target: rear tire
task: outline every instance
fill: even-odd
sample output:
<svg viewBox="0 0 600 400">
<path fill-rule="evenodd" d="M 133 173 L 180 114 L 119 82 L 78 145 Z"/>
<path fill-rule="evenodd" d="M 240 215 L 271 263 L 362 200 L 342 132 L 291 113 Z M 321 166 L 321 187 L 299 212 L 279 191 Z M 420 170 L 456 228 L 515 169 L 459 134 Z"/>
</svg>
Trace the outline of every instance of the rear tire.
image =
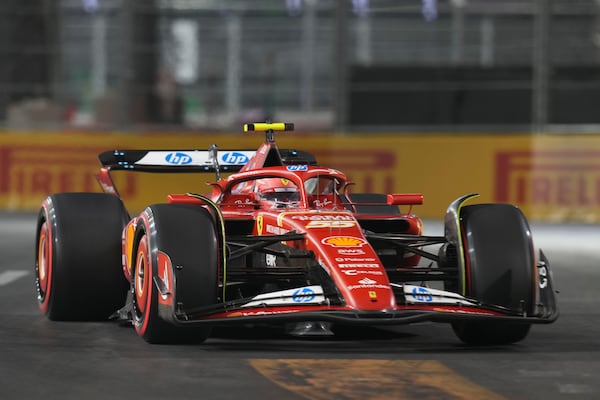
<svg viewBox="0 0 600 400">
<path fill-rule="evenodd" d="M 138 335 L 148 342 L 154 344 L 201 343 L 208 338 L 212 330 L 210 326 L 191 327 L 179 326 L 169 321 L 174 311 L 165 305 L 160 305 L 158 299 L 160 294 L 154 280 L 158 276 L 158 255 L 160 251 L 170 258 L 173 269 L 178 268 L 172 284 L 177 286 L 169 289 L 175 294 L 178 302 L 182 302 L 186 308 L 190 307 L 194 308 L 216 304 L 218 293 L 218 259 L 219 243 L 212 218 L 206 209 L 195 205 L 173 204 L 157 204 L 149 207 L 143 212 L 144 224 L 138 224 L 137 241 L 133 281 L 133 324 Z"/>
<path fill-rule="evenodd" d="M 124 305 L 128 288 L 128 284 L 123 274 L 121 260 L 121 233 L 128 220 L 128 215 L 120 199 L 115 196 L 102 193 L 61 193 L 48 196 L 40 209 L 37 224 L 35 268 L 37 299 L 40 311 L 51 320 L 62 321 L 84 320 L 89 321 L 106 320 L 113 313 Z"/>
<path fill-rule="evenodd" d="M 474 298 L 486 304 L 502 306 L 526 315 L 532 315 L 535 305 L 535 255 L 529 225 L 519 209 L 509 204 L 480 204 L 463 207 L 461 211 L 462 238 L 465 251 L 465 283 L 459 285 L 466 296 Z M 530 330 L 530 324 L 487 320 L 485 321 L 461 321 L 452 324 L 454 332 L 465 343 L 471 345 L 500 345 L 514 343 L 524 339 Z"/>
</svg>

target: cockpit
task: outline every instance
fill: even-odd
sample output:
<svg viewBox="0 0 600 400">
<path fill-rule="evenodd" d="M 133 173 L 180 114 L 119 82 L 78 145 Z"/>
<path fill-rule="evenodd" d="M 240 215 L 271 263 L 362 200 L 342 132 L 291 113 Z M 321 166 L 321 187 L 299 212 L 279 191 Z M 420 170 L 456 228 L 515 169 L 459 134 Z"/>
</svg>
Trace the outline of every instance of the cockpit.
<svg viewBox="0 0 600 400">
<path fill-rule="evenodd" d="M 339 185 L 339 180 L 334 177 L 326 175 L 319 175 L 312 177 L 305 180 L 304 185 L 307 195 L 319 195 L 332 194 L 336 193 Z"/>
<path fill-rule="evenodd" d="M 233 184 L 230 188 L 231 195 L 236 196 L 244 195 L 263 207 L 268 208 L 286 208 L 291 207 L 314 208 L 333 208 L 341 203 L 339 195 L 345 180 L 341 173 L 332 174 L 330 170 L 319 168 L 319 171 L 310 169 L 302 173 L 293 174 L 285 170 L 280 173 L 273 171 L 273 175 L 266 176 L 262 174 L 253 176 Z M 222 200 L 227 203 L 227 199 Z"/>
</svg>

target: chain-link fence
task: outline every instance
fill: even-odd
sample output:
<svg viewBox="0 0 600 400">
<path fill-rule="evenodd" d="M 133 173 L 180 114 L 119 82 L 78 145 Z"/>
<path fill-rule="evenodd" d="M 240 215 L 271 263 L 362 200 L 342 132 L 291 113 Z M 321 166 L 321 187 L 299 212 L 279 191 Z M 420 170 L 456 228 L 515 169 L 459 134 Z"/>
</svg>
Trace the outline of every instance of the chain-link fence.
<svg viewBox="0 0 600 400">
<path fill-rule="evenodd" d="M 547 130 L 557 126 L 596 129 L 600 116 L 594 109 L 600 98 L 600 4 L 595 0 L 113 0 L 4 0 L 0 6 L 0 120 L 9 129 L 216 130 L 238 129 L 240 122 L 273 119 L 293 120 L 304 130 L 339 131 L 388 129 L 403 130 L 466 130 L 475 128 Z"/>
</svg>

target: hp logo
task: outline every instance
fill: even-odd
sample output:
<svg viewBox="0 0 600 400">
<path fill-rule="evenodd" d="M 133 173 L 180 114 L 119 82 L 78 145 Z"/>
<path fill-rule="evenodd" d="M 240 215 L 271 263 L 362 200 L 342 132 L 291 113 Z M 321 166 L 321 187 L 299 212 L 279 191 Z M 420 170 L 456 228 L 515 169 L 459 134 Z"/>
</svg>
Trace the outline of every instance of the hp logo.
<svg viewBox="0 0 600 400">
<path fill-rule="evenodd" d="M 297 303 L 305 303 L 313 301 L 315 298 L 315 292 L 310 288 L 306 287 L 304 288 L 298 289 L 293 293 L 292 300 Z"/>
<path fill-rule="evenodd" d="M 192 157 L 184 153 L 177 152 L 175 153 L 169 153 L 165 158 L 166 162 L 176 165 L 183 165 L 190 164 L 192 161 Z"/>
<path fill-rule="evenodd" d="M 306 171 L 308 170 L 308 166 L 306 165 L 288 165 L 286 169 L 290 171 Z"/>
<path fill-rule="evenodd" d="M 249 159 L 245 154 L 237 152 L 226 152 L 221 158 L 222 162 L 229 164 L 242 165 L 247 163 Z"/>
<path fill-rule="evenodd" d="M 421 302 L 431 302 L 433 299 L 430 291 L 423 287 L 414 287 L 412 291 L 412 295 L 415 300 Z"/>
</svg>

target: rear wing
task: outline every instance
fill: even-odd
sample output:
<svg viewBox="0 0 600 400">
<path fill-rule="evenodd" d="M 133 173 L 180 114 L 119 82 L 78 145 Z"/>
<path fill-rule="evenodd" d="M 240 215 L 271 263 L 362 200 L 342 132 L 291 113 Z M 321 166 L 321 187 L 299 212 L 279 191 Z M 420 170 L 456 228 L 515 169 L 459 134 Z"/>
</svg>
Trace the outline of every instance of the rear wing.
<svg viewBox="0 0 600 400">
<path fill-rule="evenodd" d="M 151 172 L 166 172 L 170 173 L 185 172 L 238 172 L 254 155 L 256 150 L 220 150 L 215 147 L 208 150 L 118 150 L 102 152 L 99 156 L 99 160 L 103 167 L 112 170 L 127 170 Z"/>
<path fill-rule="evenodd" d="M 156 172 L 216 172 L 239 172 L 247 162 L 256 154 L 256 150 L 220 150 L 213 144 L 206 150 L 123 150 L 105 151 L 98 156 L 102 167 L 111 170 L 132 170 Z M 254 123 L 244 125 L 244 131 L 267 132 L 266 142 L 273 142 L 273 131 L 289 131 L 294 129 L 294 124 L 288 123 Z M 286 159 L 293 160 L 299 160 L 307 155 L 311 156 L 307 162 L 317 162 L 311 155 L 305 152 L 301 153 L 295 150 L 286 150 Z M 285 161 L 278 156 L 279 164 Z"/>
<path fill-rule="evenodd" d="M 222 150 L 213 144 L 206 150 L 118 150 L 106 151 L 98 155 L 102 168 L 96 176 L 104 192 L 119 195 L 110 173 L 114 170 L 119 170 L 168 173 L 186 172 L 191 173 L 215 173 L 217 181 L 221 180 L 221 173 L 228 173 L 241 171 L 245 168 L 250 169 L 266 166 L 297 164 L 301 163 L 305 164 L 316 165 L 316 158 L 311 153 L 290 149 L 284 150 L 280 152 L 275 145 L 273 132 L 278 131 L 289 131 L 294 129 L 294 125 L 289 123 L 259 123 L 244 125 L 244 131 L 266 132 L 266 141 L 256 150 Z"/>
<path fill-rule="evenodd" d="M 98 156 L 102 167 L 96 177 L 103 191 L 121 197 L 109 172 L 116 170 L 136 171 L 158 173 L 215 173 L 218 181 L 222 172 L 236 172 L 241 170 L 244 166 L 255 154 L 255 150 L 220 150 L 213 144 L 208 150 L 123 150 L 105 151 Z"/>
</svg>

